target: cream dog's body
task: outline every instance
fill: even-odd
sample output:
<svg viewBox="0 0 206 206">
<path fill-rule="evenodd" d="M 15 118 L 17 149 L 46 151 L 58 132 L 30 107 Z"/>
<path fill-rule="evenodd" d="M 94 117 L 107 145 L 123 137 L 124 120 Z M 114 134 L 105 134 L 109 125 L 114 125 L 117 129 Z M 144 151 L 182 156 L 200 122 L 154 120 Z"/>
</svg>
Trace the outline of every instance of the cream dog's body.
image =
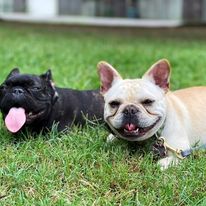
<svg viewBox="0 0 206 206">
<path fill-rule="evenodd" d="M 191 88 L 183 89 L 172 92 L 168 92 L 166 95 L 167 109 L 166 117 L 163 129 L 161 135 L 170 146 L 176 149 L 187 150 L 196 145 L 201 145 L 206 144 L 206 87 L 193 87 Z M 177 163 L 178 159 L 173 153 L 170 153 L 169 157 L 160 160 L 160 165 L 166 169 L 172 161 Z"/>
<path fill-rule="evenodd" d="M 206 144 L 206 87 L 195 87 L 186 89 L 178 90 L 174 92 L 169 91 L 170 66 L 166 60 L 161 60 L 152 66 L 141 79 L 123 80 L 116 70 L 112 66 L 105 62 L 100 62 L 98 66 L 102 85 L 101 90 L 104 96 L 105 101 L 104 118 L 105 120 L 116 135 L 121 138 L 131 141 L 141 141 L 149 138 L 160 130 L 161 130 L 161 136 L 165 138 L 165 142 L 173 148 L 180 150 L 187 150 L 197 144 L 199 145 Z M 172 162 L 177 164 L 178 160 L 174 152 L 169 152 L 167 157 L 160 160 L 159 163 L 162 168 L 167 168 Z M 110 134 L 108 140 L 115 139 Z"/>
</svg>

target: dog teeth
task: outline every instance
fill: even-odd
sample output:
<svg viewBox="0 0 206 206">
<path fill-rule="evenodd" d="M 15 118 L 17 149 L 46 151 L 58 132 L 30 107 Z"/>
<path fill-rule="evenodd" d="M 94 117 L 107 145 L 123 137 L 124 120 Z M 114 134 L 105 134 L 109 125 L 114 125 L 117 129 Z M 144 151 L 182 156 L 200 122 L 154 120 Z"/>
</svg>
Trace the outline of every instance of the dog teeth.
<svg viewBox="0 0 206 206">
<path fill-rule="evenodd" d="M 133 132 L 138 133 L 139 132 L 139 128 L 138 128 Z"/>
<path fill-rule="evenodd" d="M 140 130 L 139 129 L 138 127 L 137 129 L 132 131 L 127 131 L 129 130 L 124 129 L 124 132 L 129 133 L 136 133 Z"/>
<path fill-rule="evenodd" d="M 31 116 L 32 114 L 32 112 L 28 112 L 30 113 L 27 115 Z"/>
</svg>

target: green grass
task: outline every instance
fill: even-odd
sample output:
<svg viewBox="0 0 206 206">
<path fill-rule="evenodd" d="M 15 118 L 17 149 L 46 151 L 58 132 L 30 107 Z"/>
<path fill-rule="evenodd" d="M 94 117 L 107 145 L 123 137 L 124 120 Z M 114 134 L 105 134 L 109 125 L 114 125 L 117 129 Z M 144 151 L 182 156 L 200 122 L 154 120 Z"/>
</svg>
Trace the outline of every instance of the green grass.
<svg viewBox="0 0 206 206">
<path fill-rule="evenodd" d="M 179 166 L 170 168 L 162 173 L 153 160 L 148 146 L 120 141 L 110 144 L 105 143 L 108 133 L 102 125 L 94 126 L 89 125 L 81 129 L 73 127 L 69 134 L 57 134 L 54 129 L 50 134 L 44 136 L 40 135 L 35 137 L 30 134 L 14 137 L 7 132 L 1 120 L 0 125 L 0 205 L 6 206 L 39 205 L 37 206 L 60 205 L 139 205 L 185 206 L 206 205 L 206 164 L 205 151 L 199 151 L 189 158 L 183 161 Z M 96 64 L 101 60 L 105 60 L 114 65 L 125 78 L 134 77 L 139 77 L 156 61 L 161 58 L 169 58 L 173 69 L 171 84 L 171 88 L 176 89 L 196 85 L 206 85 L 206 30 L 202 28 L 198 29 L 160 30 L 136 30 L 134 35 L 129 35 L 126 31 L 123 35 L 118 31 L 114 34 L 108 33 L 106 29 L 96 33 L 84 32 L 75 32 L 68 28 L 36 26 L 28 26 L 0 23 L 0 30 L 0 81 L 2 82 L 13 67 L 19 67 L 22 72 L 39 74 L 44 72 L 51 67 L 56 85 L 64 87 L 70 87 L 80 89 L 99 88 L 99 82 L 96 72 Z"/>
</svg>

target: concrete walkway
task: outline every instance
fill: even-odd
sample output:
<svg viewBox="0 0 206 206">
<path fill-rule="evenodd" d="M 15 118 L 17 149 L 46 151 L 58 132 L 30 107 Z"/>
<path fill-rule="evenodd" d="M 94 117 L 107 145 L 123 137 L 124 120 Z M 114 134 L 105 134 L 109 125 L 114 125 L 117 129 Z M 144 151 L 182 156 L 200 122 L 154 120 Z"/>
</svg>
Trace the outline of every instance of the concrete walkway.
<svg viewBox="0 0 206 206">
<path fill-rule="evenodd" d="M 2 13 L 4 14 L 0 14 L 0 19 L 10 21 L 22 22 L 35 23 L 57 24 L 74 25 L 78 25 L 97 26 L 118 27 L 136 27 L 157 28 L 166 28 L 179 27 L 183 25 L 183 22 L 179 20 L 158 20 L 140 19 L 136 19 L 116 18 L 94 17 L 72 16 L 64 16 L 50 17 L 46 17 L 32 16 L 27 14 L 9 13 L 11 14 Z"/>
</svg>

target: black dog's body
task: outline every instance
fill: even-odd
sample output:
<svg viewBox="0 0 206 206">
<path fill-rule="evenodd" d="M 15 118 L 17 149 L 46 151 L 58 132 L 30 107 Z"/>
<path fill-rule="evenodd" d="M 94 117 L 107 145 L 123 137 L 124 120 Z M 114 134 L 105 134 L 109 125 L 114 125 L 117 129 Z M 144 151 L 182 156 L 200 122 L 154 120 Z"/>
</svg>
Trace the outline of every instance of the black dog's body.
<svg viewBox="0 0 206 206">
<path fill-rule="evenodd" d="M 57 123 L 58 129 L 60 131 L 67 128 L 68 127 L 72 125 L 70 124 L 79 125 L 84 125 L 86 121 L 86 119 L 90 120 L 99 121 L 103 121 L 103 99 L 99 92 L 99 90 L 95 90 L 81 91 L 63 88 L 60 88 L 56 87 L 56 90 L 58 94 L 58 99 L 53 106 L 47 117 L 35 123 L 35 128 L 38 128 L 39 131 L 42 128 L 48 128 L 50 129 L 54 123 Z"/>
<path fill-rule="evenodd" d="M 103 111 L 104 103 L 103 98 L 98 90 L 81 91 L 63 88 L 58 88 L 53 85 L 52 78 L 50 70 L 41 76 L 25 74 L 20 74 L 18 69 L 14 69 L 9 75 L 5 81 L 0 87 L 0 109 L 3 115 L 3 119 L 6 121 L 6 117 L 10 115 L 15 119 L 15 115 L 11 111 L 21 108 L 25 111 L 22 115 L 27 119 L 21 129 L 27 127 L 34 131 L 38 132 L 42 130 L 47 130 L 51 129 L 53 124 L 57 123 L 57 128 L 60 132 L 72 125 L 70 124 L 83 125 L 86 121 L 86 119 L 93 120 L 103 120 Z M 17 117 L 16 121 L 20 121 Z"/>
</svg>

